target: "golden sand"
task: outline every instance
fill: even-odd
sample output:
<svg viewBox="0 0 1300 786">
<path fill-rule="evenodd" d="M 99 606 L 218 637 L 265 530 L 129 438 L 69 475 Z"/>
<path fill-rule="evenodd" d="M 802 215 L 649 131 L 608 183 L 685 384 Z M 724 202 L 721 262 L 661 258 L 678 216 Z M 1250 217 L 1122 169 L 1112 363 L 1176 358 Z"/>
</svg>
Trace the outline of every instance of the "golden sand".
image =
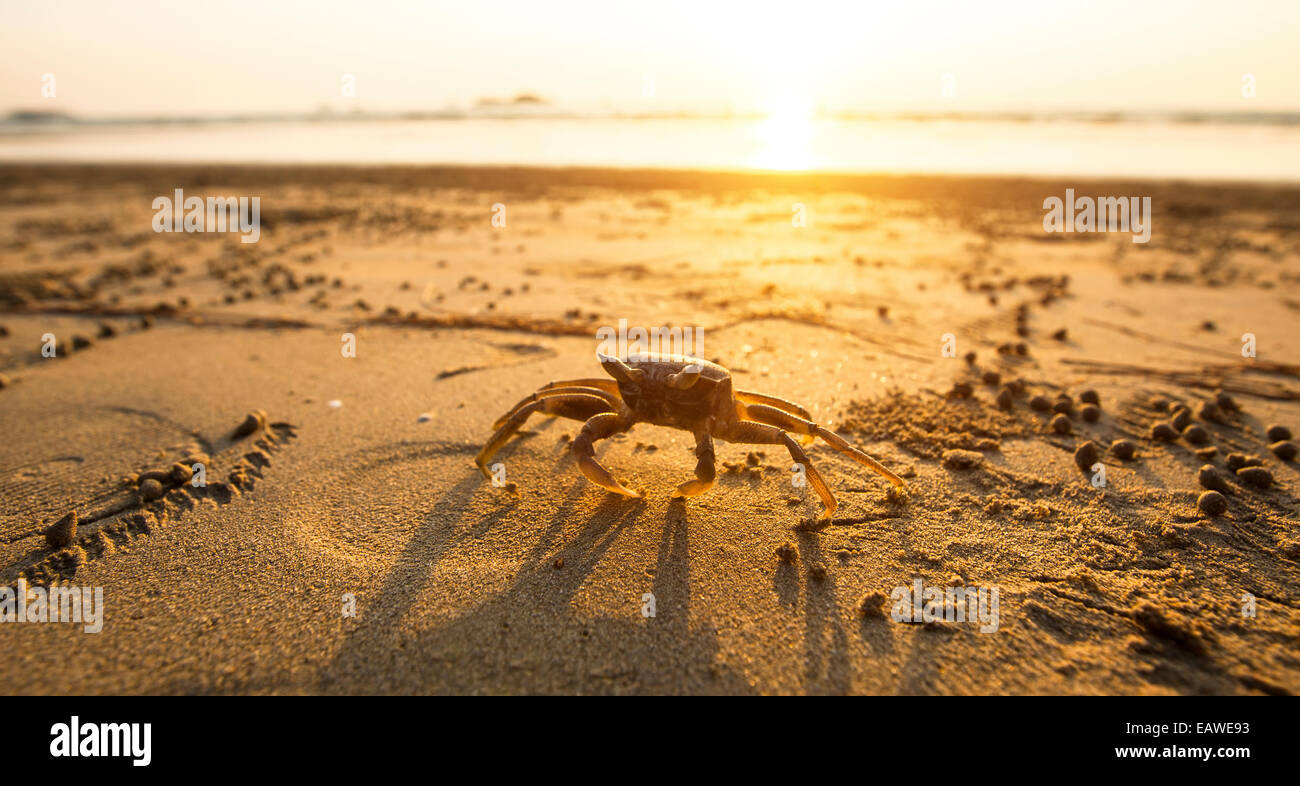
<svg viewBox="0 0 1300 786">
<path fill-rule="evenodd" d="M 1293 693 L 1300 689 L 1300 471 L 1279 427 L 1300 428 L 1299 189 L 1263 186 L 520 169 L 0 166 L 0 581 L 104 587 L 105 627 L 0 624 L 0 693 Z M 694 468 L 692 435 L 645 425 L 601 445 L 600 461 L 647 494 L 631 501 L 602 492 L 578 474 L 568 449 L 581 424 L 537 415 L 500 455 L 516 494 L 492 487 L 472 464 L 495 418 L 547 381 L 599 375 L 596 332 L 619 321 L 704 328 L 704 357 L 729 368 L 738 386 L 790 399 L 908 480 L 909 498 L 890 500 L 883 480 L 821 444 L 809 453 L 841 505 L 830 527 L 810 527 L 821 507 L 810 489 L 792 485 L 789 459 L 779 447 L 717 444 L 718 484 L 684 503 L 669 496 Z M 1151 196 L 1152 240 L 1136 245 L 1125 234 L 1047 235 L 1041 202 L 1069 186 L 1080 193 Z M 260 196 L 261 237 L 152 232 L 150 202 L 179 188 L 198 196 Z M 958 621 L 894 622 L 890 594 L 920 578 L 926 586 L 999 588 L 998 632 Z M 1205 502 L 1206 478 L 1219 488 L 1227 509 Z M 59 355 L 42 357 L 43 335 L 54 334 Z M 1258 357 L 1242 358 L 1243 334 L 1253 335 Z M 491 225 L 495 204 L 506 205 L 506 226 Z M 807 226 L 792 227 L 792 205 L 803 206 Z M 193 465 L 204 465 L 207 486 L 192 485 Z"/>
</svg>

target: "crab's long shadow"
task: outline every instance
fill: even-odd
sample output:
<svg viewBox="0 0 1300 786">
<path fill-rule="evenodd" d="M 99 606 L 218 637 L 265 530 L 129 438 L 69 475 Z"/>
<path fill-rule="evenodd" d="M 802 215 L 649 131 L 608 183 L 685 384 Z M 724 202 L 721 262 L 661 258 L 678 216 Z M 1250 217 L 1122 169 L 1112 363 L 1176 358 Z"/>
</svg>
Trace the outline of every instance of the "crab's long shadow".
<svg viewBox="0 0 1300 786">
<path fill-rule="evenodd" d="M 405 546 L 379 588 L 365 594 L 374 598 L 373 602 L 364 604 L 359 625 L 347 638 L 324 673 L 324 688 L 339 680 L 352 680 L 351 684 L 358 687 L 365 677 L 355 676 L 364 673 L 368 660 L 383 657 L 382 648 L 393 645 L 399 625 L 427 582 L 434 566 L 459 540 L 452 535 L 463 515 L 448 523 L 438 512 L 446 510 L 467 510 L 470 499 L 482 483 L 482 477 L 476 474 L 466 478 L 450 489 L 433 504 L 433 512 L 426 517 Z M 508 508 L 501 508 L 478 525 L 483 532 L 508 512 Z"/>
<path fill-rule="evenodd" d="M 849 659 L 849 642 L 836 599 L 836 583 L 832 572 L 819 580 L 809 577 L 809 567 L 825 563 L 817 533 L 799 529 L 798 533 L 800 564 L 779 563 L 773 578 L 773 589 L 782 605 L 793 610 L 803 594 L 804 642 L 804 692 L 810 694 L 848 694 L 852 688 L 852 665 Z"/>
<path fill-rule="evenodd" d="M 333 692 L 399 691 L 404 685 L 431 692 L 753 692 L 745 679 L 715 665 L 719 642 L 713 630 L 691 632 L 689 624 L 689 575 L 686 515 L 680 505 L 671 506 L 659 539 L 657 568 L 650 587 L 631 586 L 626 606 L 591 615 L 576 612 L 572 601 L 620 535 L 644 536 L 645 530 L 632 527 L 645 512 L 645 503 L 608 495 L 602 498 L 569 541 L 556 550 L 556 543 L 592 487 L 578 479 L 538 536 L 510 585 L 451 619 L 425 628 L 406 624 L 410 610 L 425 588 L 437 562 L 464 540 L 480 537 L 516 508 L 504 505 L 485 522 L 475 518 L 470 529 L 465 513 L 451 517 L 437 511 L 468 510 L 468 502 L 483 481 L 477 474 L 448 489 L 414 534 L 366 608 L 357 618 L 357 625 L 321 674 L 317 689 Z M 655 595 L 656 616 L 642 617 L 645 588 Z M 374 674 L 374 660 L 385 663 L 385 674 Z"/>
<path fill-rule="evenodd" d="M 852 666 L 849 660 L 849 641 L 837 607 L 834 573 L 830 572 L 821 580 L 807 580 L 804 606 L 805 628 L 804 633 L 805 693 L 848 694 L 852 687 Z M 807 565 L 821 564 L 824 560 L 817 533 L 799 532 L 799 550 Z"/>
</svg>

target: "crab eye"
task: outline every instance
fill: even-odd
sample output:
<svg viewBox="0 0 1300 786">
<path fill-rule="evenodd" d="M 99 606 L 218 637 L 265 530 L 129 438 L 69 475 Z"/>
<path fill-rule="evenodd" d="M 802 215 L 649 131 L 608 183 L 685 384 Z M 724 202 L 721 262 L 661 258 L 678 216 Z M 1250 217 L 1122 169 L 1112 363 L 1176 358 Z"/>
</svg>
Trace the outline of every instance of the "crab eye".
<svg viewBox="0 0 1300 786">
<path fill-rule="evenodd" d="M 681 371 L 670 376 L 667 381 L 668 386 L 677 390 L 687 390 L 694 386 L 698 381 L 703 369 L 698 364 L 691 364 L 684 367 Z"/>
<path fill-rule="evenodd" d="M 621 384 L 632 384 L 641 382 L 645 377 L 646 372 L 639 368 L 632 367 L 617 358 L 602 356 L 600 361 L 603 368 Z"/>
</svg>

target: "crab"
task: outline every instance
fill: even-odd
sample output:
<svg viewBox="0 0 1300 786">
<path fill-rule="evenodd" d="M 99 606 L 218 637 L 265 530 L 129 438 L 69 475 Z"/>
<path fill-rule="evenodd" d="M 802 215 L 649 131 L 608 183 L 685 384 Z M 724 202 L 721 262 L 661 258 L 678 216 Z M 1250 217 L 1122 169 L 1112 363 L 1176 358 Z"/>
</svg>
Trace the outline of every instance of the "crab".
<svg viewBox="0 0 1300 786">
<path fill-rule="evenodd" d="M 610 492 L 636 499 L 642 494 L 625 486 L 597 461 L 593 448 L 595 442 L 627 431 L 640 422 L 688 431 L 695 436 L 696 478 L 678 485 L 673 497 L 697 497 L 712 487 L 716 477 L 713 439 L 734 443 L 784 445 L 825 506 L 818 520 L 829 522 L 837 507 L 837 501 L 793 434 L 807 446 L 817 438 L 887 479 L 900 493 L 907 488 L 903 480 L 870 456 L 848 443 L 842 437 L 814 423 L 808 411 L 799 405 L 771 395 L 733 389 L 730 371 L 715 363 L 691 356 L 648 354 L 623 359 L 598 354 L 598 361 L 610 378 L 587 378 L 550 382 L 523 399 L 493 424 L 494 433 L 475 460 L 484 477 L 492 478 L 488 463 L 533 414 L 538 412 L 585 422 L 571 446 L 572 455 L 585 478 Z"/>
</svg>

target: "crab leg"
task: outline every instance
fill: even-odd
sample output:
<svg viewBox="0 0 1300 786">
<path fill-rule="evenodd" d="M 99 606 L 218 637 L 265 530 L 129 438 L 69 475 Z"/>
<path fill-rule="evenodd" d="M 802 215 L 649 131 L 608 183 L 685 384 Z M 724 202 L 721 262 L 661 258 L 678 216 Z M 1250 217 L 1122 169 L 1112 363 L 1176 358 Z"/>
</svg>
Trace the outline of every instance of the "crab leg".
<svg viewBox="0 0 1300 786">
<path fill-rule="evenodd" d="M 824 480 L 801 447 L 790 435 L 775 426 L 753 422 L 740 421 L 718 436 L 728 442 L 744 444 L 781 444 L 785 445 L 793 460 L 804 467 L 806 476 L 823 503 L 825 509 L 819 518 L 826 520 L 830 519 L 837 508 L 837 502 Z"/>
<path fill-rule="evenodd" d="M 570 394 L 584 394 L 604 398 L 610 405 L 610 409 L 615 410 L 619 409 L 621 401 L 616 392 L 612 393 L 591 386 L 576 385 L 548 386 L 542 388 L 521 400 L 493 424 L 493 428 L 498 428 L 506 422 L 525 406 L 536 401 L 552 396 Z"/>
<path fill-rule="evenodd" d="M 695 471 L 696 479 L 679 484 L 673 497 L 692 497 L 703 493 L 713 486 L 716 477 L 715 462 L 715 456 L 712 438 L 708 432 L 701 432 L 696 436 L 697 444 L 695 452 L 698 460 Z"/>
<path fill-rule="evenodd" d="M 804 407 L 788 400 L 765 394 L 747 391 L 736 390 L 733 395 L 743 403 L 762 404 L 770 406 L 811 421 L 813 417 Z"/>
<path fill-rule="evenodd" d="M 619 394 L 618 384 L 615 380 L 608 378 L 585 378 L 581 379 L 552 381 L 538 389 L 539 392 L 564 387 L 586 387 L 595 388 L 615 395 Z"/>
<path fill-rule="evenodd" d="M 897 488 L 906 489 L 906 483 L 901 478 L 864 452 L 852 446 L 836 434 L 810 421 L 795 416 L 770 406 L 757 404 L 745 406 L 747 415 L 753 421 L 763 423 L 801 434 L 807 434 L 820 438 L 838 451 L 850 457 L 886 478 Z"/>
<path fill-rule="evenodd" d="M 743 405 L 752 405 L 757 404 L 769 406 L 812 422 L 812 416 L 804 407 L 788 400 L 766 394 L 747 391 L 735 391 L 733 397 Z M 800 442 L 805 445 L 811 445 L 815 439 L 812 435 L 800 434 Z M 748 419 L 743 407 L 739 413 L 743 419 Z"/>
<path fill-rule="evenodd" d="M 593 442 L 628 430 L 634 424 L 625 420 L 618 414 L 611 412 L 604 412 L 589 419 L 573 442 L 571 451 L 580 471 L 592 482 L 611 492 L 632 498 L 639 498 L 641 494 L 625 487 L 610 474 L 594 457 Z"/>
<path fill-rule="evenodd" d="M 532 414 L 538 411 L 576 420 L 588 420 L 593 414 L 602 413 L 612 414 L 610 406 L 606 400 L 596 396 L 582 393 L 549 396 L 526 404 L 514 412 L 495 432 L 476 458 L 476 464 L 485 477 L 492 478 L 488 465 L 489 461 L 507 442 Z"/>
</svg>

